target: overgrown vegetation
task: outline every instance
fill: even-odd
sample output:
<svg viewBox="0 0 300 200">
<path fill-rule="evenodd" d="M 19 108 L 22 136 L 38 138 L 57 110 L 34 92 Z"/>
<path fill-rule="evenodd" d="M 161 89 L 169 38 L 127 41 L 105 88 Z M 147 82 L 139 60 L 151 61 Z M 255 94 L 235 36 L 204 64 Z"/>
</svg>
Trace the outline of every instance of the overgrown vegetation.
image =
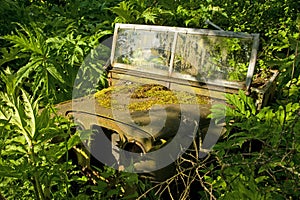
<svg viewBox="0 0 300 200">
<path fill-rule="evenodd" d="M 0 10 L 0 75 L 0 194 L 8 199 L 125 199 L 133 198 L 152 199 L 163 197 L 209 199 L 297 199 L 300 195 L 300 164 L 300 123 L 299 119 L 300 111 L 299 99 L 300 93 L 299 40 L 300 28 L 300 9 L 298 1 L 286 0 L 247 1 L 237 0 L 222 1 L 218 0 L 194 1 L 162 0 L 158 1 L 136 0 L 121 1 L 111 0 L 33 0 L 29 1 L 9 0 L 2 0 Z M 189 152 L 177 162 L 178 173 L 164 182 L 156 184 L 142 180 L 135 174 L 122 173 L 103 166 L 93 166 L 89 168 L 79 165 L 72 152 L 80 150 L 79 131 L 74 131 L 74 125 L 67 120 L 56 115 L 52 105 L 72 98 L 73 85 L 78 69 L 92 50 L 112 34 L 113 26 L 115 22 L 150 24 L 200 28 L 213 28 L 204 22 L 209 19 L 225 30 L 260 33 L 260 44 L 256 73 L 263 73 L 269 69 L 277 69 L 281 72 L 278 79 L 276 96 L 268 106 L 257 112 L 252 99 L 241 92 L 237 95 L 228 95 L 226 111 L 227 130 L 208 157 L 199 160 L 196 150 Z M 85 63 L 86 67 L 96 68 L 102 72 L 99 89 L 106 87 L 105 71 L 101 67 L 104 63 Z M 219 107 L 214 107 L 213 116 L 218 117 Z M 84 93 L 84 86 L 78 89 Z M 90 75 L 90 70 L 83 71 Z"/>
</svg>

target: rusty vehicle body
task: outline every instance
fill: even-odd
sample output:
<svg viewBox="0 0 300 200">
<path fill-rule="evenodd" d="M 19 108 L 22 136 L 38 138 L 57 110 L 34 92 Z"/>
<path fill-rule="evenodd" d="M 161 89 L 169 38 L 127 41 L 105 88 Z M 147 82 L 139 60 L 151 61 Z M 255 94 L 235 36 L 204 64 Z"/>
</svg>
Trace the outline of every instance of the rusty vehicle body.
<svg viewBox="0 0 300 200">
<path fill-rule="evenodd" d="M 259 34 L 238 33 L 226 31 L 172 27 L 128 24 L 116 24 L 113 38 L 110 61 L 106 69 L 108 74 L 109 88 L 88 96 L 81 97 L 68 102 L 63 102 L 57 106 L 59 113 L 70 116 L 78 123 L 81 128 L 87 130 L 92 129 L 97 131 L 102 130 L 111 142 L 111 146 L 104 146 L 108 150 L 102 154 L 109 154 L 113 159 L 104 164 L 118 165 L 122 157 L 115 147 L 117 146 L 127 151 L 145 154 L 156 150 L 160 145 L 168 143 L 175 136 L 184 117 L 191 118 L 198 115 L 201 121 L 195 125 L 198 131 L 204 138 L 210 122 L 208 118 L 211 106 L 215 103 L 224 102 L 224 94 L 228 93 L 233 94 L 243 90 L 256 97 L 257 110 L 266 105 L 274 93 L 275 82 L 278 72 L 271 72 L 271 76 L 260 86 L 253 86 L 252 81 L 255 70 L 259 40 Z M 166 119 L 161 127 L 154 127 L 162 118 L 162 109 Z M 89 150 L 97 151 L 97 147 L 103 144 L 90 144 Z M 182 114 L 184 108 L 188 109 L 188 117 Z"/>
</svg>

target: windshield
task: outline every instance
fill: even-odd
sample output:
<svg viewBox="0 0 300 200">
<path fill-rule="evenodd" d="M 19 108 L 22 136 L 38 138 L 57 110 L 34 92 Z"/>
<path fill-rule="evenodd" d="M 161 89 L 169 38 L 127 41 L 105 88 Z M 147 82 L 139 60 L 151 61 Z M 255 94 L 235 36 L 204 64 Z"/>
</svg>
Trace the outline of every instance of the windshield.
<svg viewBox="0 0 300 200">
<path fill-rule="evenodd" d="M 238 33 L 223 31 L 169 27 L 137 25 L 125 25 L 119 24 L 116 28 L 112 56 L 112 64 L 114 67 L 140 71 L 154 74 L 165 75 L 171 77 L 194 81 L 221 80 L 237 82 L 245 82 L 249 75 L 249 65 L 253 56 L 254 34 Z M 254 72 L 250 73 L 251 78 Z"/>
</svg>

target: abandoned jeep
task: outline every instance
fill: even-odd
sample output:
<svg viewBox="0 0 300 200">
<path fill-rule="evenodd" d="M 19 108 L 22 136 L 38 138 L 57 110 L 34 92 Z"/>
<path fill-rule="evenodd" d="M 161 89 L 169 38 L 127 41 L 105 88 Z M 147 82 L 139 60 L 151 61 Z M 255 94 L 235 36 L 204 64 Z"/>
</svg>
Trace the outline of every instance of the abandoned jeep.
<svg viewBox="0 0 300 200">
<path fill-rule="evenodd" d="M 212 105 L 218 103 L 224 103 L 226 93 L 236 93 L 240 90 L 244 90 L 247 94 L 255 96 L 258 110 L 267 104 L 274 90 L 277 72 L 273 72 L 267 81 L 263 84 L 254 86 L 252 82 L 259 43 L 259 35 L 216 30 L 125 24 L 116 24 L 108 63 L 105 67 L 109 87 L 103 89 L 84 96 L 74 89 L 74 97 L 72 101 L 62 103 L 57 106 L 59 113 L 71 117 L 78 125 L 79 129 L 86 130 L 94 130 L 81 138 L 89 154 L 101 162 L 117 169 L 130 170 L 134 172 L 153 172 L 168 166 L 189 148 L 195 138 L 201 138 L 201 143 L 199 149 L 199 157 L 204 157 L 212 146 L 216 143 L 223 129 L 222 124 L 217 124 L 208 117 Z M 75 84 L 95 87 L 95 83 L 87 83 L 80 70 Z M 91 57 L 98 62 L 97 56 Z"/>
</svg>

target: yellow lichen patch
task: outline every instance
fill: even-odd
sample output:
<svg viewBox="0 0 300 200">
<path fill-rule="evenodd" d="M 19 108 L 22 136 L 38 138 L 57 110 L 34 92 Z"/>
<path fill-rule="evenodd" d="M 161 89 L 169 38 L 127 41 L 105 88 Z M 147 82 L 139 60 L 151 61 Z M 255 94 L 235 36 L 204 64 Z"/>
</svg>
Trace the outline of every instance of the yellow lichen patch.
<svg viewBox="0 0 300 200">
<path fill-rule="evenodd" d="M 208 104 L 210 100 L 206 97 L 191 94 L 187 92 L 181 91 L 172 91 L 164 86 L 153 84 L 144 84 L 146 85 L 138 86 L 131 85 L 129 86 L 120 86 L 112 87 L 98 91 L 95 95 L 100 105 L 104 107 L 109 108 L 113 105 L 115 109 L 115 100 L 123 98 L 130 98 L 129 104 L 126 107 L 132 111 L 143 110 L 149 110 L 152 106 L 156 104 L 160 105 L 173 104 Z M 123 106 L 117 106 L 120 108 Z"/>
<path fill-rule="evenodd" d="M 109 108 L 111 107 L 111 97 L 110 99 L 112 88 L 106 88 L 99 91 L 94 95 L 100 105 L 104 107 Z M 107 98 L 108 97 L 110 98 Z"/>
</svg>

